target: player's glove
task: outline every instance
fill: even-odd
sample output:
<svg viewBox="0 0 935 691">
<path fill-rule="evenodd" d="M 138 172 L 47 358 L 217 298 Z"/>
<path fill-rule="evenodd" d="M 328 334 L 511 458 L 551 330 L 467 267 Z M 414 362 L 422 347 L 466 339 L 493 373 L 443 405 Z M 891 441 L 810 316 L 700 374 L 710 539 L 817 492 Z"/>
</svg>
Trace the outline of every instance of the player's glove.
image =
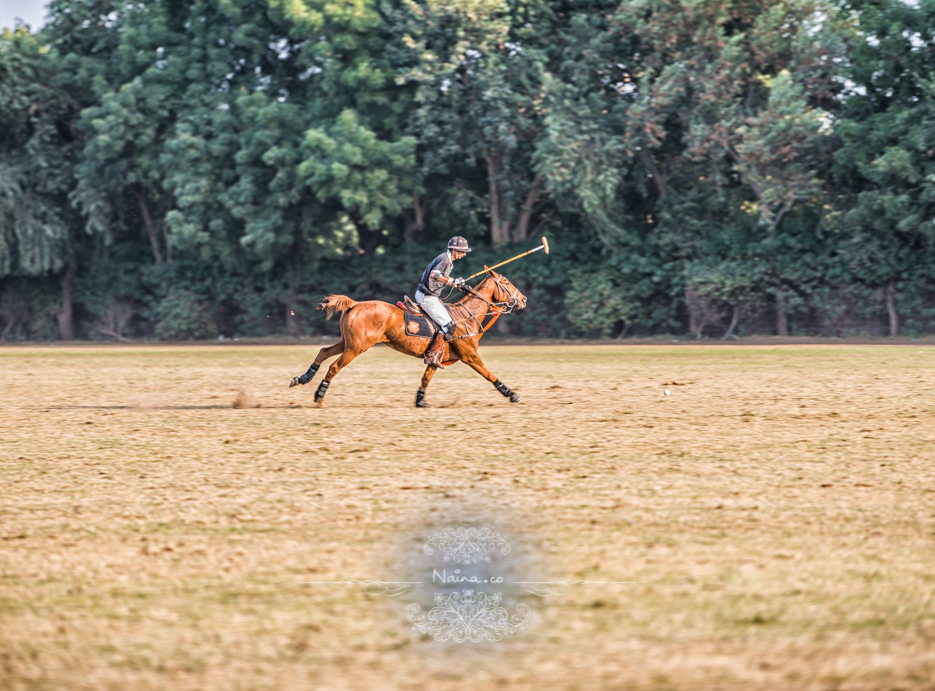
<svg viewBox="0 0 935 691">
<path fill-rule="evenodd" d="M 454 285 L 456 288 L 460 288 L 465 284 L 465 280 L 462 278 L 456 278 L 454 281 Z"/>
</svg>

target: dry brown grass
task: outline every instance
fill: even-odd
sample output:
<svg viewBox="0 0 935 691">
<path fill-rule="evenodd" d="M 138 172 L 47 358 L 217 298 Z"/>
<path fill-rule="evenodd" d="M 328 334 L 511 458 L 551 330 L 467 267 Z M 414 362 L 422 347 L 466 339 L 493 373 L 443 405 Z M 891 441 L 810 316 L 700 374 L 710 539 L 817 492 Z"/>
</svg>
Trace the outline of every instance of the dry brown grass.
<svg viewBox="0 0 935 691">
<path fill-rule="evenodd" d="M 412 405 L 422 365 L 382 348 L 360 357 L 334 381 L 323 410 L 311 404 L 315 385 L 288 389 L 290 377 L 304 371 L 316 351 L 306 347 L 151 347 L 1 348 L 0 689 L 174 690 L 393 689 L 935 689 L 935 382 L 935 347 L 500 347 L 481 350 L 495 374 L 524 395 L 524 404 L 510 405 L 492 387 L 460 364 L 435 376 L 428 400 L 449 406 L 417 411 Z M 580 586 L 558 598 L 526 597 L 535 614 L 524 631 L 499 643 L 440 644 L 415 634 L 402 615 L 409 597 L 375 598 L 352 586 L 303 585 L 304 581 L 401 578 L 414 573 L 411 559 L 430 532 L 453 523 L 494 526 L 510 534 L 523 574 L 600 581 L 636 581 L 633 585 Z"/>
</svg>

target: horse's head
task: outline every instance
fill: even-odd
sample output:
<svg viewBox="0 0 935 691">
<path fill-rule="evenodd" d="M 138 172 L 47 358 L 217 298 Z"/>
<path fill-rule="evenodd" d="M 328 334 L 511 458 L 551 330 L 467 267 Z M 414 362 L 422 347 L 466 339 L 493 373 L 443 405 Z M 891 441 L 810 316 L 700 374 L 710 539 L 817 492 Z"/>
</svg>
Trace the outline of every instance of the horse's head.
<svg viewBox="0 0 935 691">
<path fill-rule="evenodd" d="M 507 279 L 503 276 L 491 270 L 486 270 L 487 277 L 485 281 L 490 282 L 492 289 L 490 301 L 503 307 L 507 313 L 517 309 L 521 309 L 525 308 L 527 301 L 526 297 Z"/>
</svg>

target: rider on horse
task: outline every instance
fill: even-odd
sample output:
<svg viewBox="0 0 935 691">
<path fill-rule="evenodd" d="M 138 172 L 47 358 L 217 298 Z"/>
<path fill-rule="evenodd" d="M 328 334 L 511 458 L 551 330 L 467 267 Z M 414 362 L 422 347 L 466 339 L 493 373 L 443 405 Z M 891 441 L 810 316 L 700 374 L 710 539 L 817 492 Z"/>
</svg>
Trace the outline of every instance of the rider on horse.
<svg viewBox="0 0 935 691">
<path fill-rule="evenodd" d="M 448 312 L 439 297 L 444 284 L 460 287 L 465 283 L 462 278 L 452 279 L 450 275 L 453 266 L 452 262 L 465 256 L 466 253 L 471 251 L 465 238 L 457 235 L 449 241 L 446 252 L 441 254 L 432 261 L 423 273 L 420 283 L 415 294 L 416 302 L 431 319 L 437 323 L 440 329 L 435 335 L 424 355 L 425 364 L 440 365 L 442 352 L 444 348 L 443 341 L 452 341 L 457 330 L 457 325 Z"/>
</svg>

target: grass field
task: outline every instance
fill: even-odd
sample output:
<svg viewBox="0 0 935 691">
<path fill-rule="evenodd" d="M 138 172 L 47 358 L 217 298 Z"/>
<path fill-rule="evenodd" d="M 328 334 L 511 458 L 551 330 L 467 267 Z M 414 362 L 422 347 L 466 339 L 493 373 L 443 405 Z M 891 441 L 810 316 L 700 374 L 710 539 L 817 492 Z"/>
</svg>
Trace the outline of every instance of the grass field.
<svg viewBox="0 0 935 691">
<path fill-rule="evenodd" d="M 437 374 L 429 390 L 430 411 L 412 407 L 422 365 L 382 347 L 363 355 L 334 380 L 324 409 L 312 405 L 314 386 L 286 388 L 318 352 L 310 347 L 5 347 L 0 350 L 0 689 L 110 690 L 475 689 L 840 689 L 935 689 L 935 347 L 772 346 L 486 347 L 480 352 L 496 375 L 525 398 L 513 406 L 463 364 Z M 493 528 L 509 537 L 514 551 L 488 568 L 532 580 L 580 580 L 633 583 L 574 585 L 565 596 L 521 596 L 533 611 L 524 629 L 495 643 L 439 643 L 414 630 L 404 615 L 407 602 L 431 603 L 431 586 L 392 598 L 368 594 L 359 586 L 307 581 L 411 580 L 429 573 L 421 546 L 431 533 L 455 525 Z"/>
</svg>

